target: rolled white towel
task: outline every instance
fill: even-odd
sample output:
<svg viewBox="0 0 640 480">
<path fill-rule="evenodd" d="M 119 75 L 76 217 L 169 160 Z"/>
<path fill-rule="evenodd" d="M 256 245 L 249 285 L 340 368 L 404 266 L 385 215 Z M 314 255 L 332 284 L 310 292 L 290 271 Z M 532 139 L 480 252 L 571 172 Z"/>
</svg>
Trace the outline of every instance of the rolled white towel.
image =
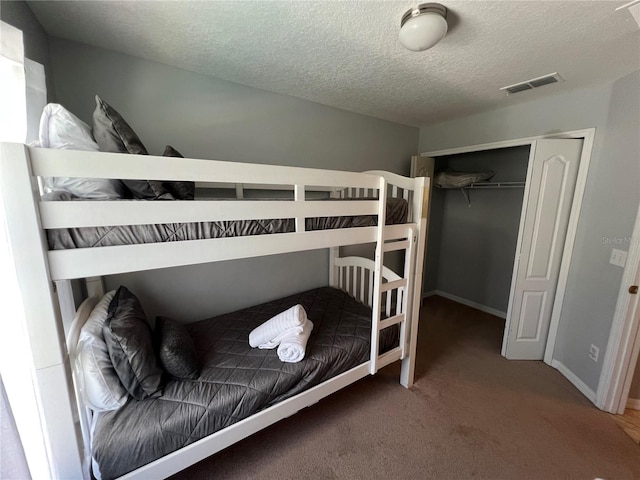
<svg viewBox="0 0 640 480">
<path fill-rule="evenodd" d="M 307 343 L 313 328 L 313 324 L 309 319 L 304 324 L 302 332 L 295 334 L 288 335 L 282 339 L 278 347 L 277 352 L 279 358 L 282 362 L 293 363 L 301 361 L 305 357 Z"/>
<path fill-rule="evenodd" d="M 249 343 L 252 348 L 271 349 L 277 347 L 284 337 L 302 332 L 304 324 L 307 320 L 306 312 L 302 306 L 298 304 L 279 314 L 252 330 L 249 335 Z"/>
</svg>

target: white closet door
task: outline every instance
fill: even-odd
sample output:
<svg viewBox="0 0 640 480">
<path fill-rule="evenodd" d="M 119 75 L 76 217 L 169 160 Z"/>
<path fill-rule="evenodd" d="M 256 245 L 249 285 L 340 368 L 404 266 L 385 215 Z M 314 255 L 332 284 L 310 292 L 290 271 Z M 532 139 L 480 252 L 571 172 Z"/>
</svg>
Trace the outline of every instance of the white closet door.
<svg viewBox="0 0 640 480">
<path fill-rule="evenodd" d="M 543 360 L 562 258 L 582 147 L 582 140 L 559 139 L 555 140 L 538 140 L 532 144 L 527 181 L 527 197 L 524 203 L 516 258 L 502 352 L 508 359 Z"/>
</svg>

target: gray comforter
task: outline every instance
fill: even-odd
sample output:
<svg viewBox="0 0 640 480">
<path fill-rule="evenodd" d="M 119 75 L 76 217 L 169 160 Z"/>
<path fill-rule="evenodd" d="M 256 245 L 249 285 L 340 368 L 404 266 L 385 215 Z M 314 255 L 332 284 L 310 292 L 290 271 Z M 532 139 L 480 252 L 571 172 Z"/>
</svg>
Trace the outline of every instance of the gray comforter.
<svg viewBox="0 0 640 480">
<path fill-rule="evenodd" d="M 201 366 L 200 378 L 185 381 L 169 380 L 161 397 L 137 401 L 131 399 L 120 410 L 98 414 L 93 441 L 93 455 L 103 479 L 115 478 L 176 450 L 367 361 L 370 355 L 371 310 L 340 290 L 327 287 L 309 291 L 229 314 L 189 324 L 188 328 L 195 342 Z M 274 350 L 251 349 L 248 343 L 249 332 L 264 321 L 298 303 L 303 305 L 314 325 L 304 360 L 298 363 L 282 363 Z M 387 350 L 398 344 L 397 328 L 389 328 L 382 332 L 380 350 Z"/>
<path fill-rule="evenodd" d="M 47 230 L 48 241 L 50 250 L 123 245 L 231 237 L 293 232 L 295 228 L 294 219 L 269 219 L 263 220 L 226 221 L 119 226 L 89 227 Z M 323 217 L 306 219 L 306 231 L 371 226 L 377 224 L 377 216 L 346 216 L 342 217 Z M 405 223 L 408 215 L 408 203 L 405 199 L 391 198 L 387 201 L 386 222 L 388 225 Z"/>
</svg>

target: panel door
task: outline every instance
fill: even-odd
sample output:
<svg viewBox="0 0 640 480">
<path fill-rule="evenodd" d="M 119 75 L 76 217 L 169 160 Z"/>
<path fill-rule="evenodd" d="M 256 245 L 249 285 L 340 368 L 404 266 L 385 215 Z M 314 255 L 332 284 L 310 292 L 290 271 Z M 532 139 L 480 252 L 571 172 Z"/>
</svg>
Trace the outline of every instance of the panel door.
<svg viewBox="0 0 640 480">
<path fill-rule="evenodd" d="M 567 230 L 575 188 L 583 140 L 560 139 L 555 140 L 539 140 L 532 143 L 527 184 L 528 196 L 524 203 L 514 271 L 502 354 L 510 359 L 543 360 L 545 350 Z"/>
</svg>

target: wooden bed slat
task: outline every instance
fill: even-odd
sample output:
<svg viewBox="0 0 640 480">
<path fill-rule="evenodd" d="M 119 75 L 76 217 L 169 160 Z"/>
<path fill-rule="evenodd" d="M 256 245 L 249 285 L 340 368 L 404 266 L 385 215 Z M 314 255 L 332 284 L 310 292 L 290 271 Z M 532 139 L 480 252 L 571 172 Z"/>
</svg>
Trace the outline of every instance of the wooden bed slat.
<svg viewBox="0 0 640 480">
<path fill-rule="evenodd" d="M 407 285 L 407 279 L 403 278 L 394 281 L 390 281 L 381 285 L 381 292 L 387 292 L 396 289 L 400 287 L 406 287 Z"/>
<path fill-rule="evenodd" d="M 34 175 L 52 177 L 76 177 L 186 181 L 263 184 L 283 184 L 283 179 L 287 179 L 292 184 L 317 185 L 316 186 L 377 188 L 380 180 L 377 176 L 353 172 L 272 165 L 180 158 L 179 163 L 172 157 L 97 152 L 28 148 Z"/>
<path fill-rule="evenodd" d="M 154 269 L 276 254 L 325 248 L 348 244 L 358 244 L 374 242 L 376 238 L 377 227 L 360 227 L 349 229 L 341 229 L 264 235 L 174 242 L 59 250 L 48 251 L 51 280 L 59 280 Z"/>
<path fill-rule="evenodd" d="M 304 218 L 342 216 L 376 215 L 378 206 L 376 201 L 252 201 L 248 200 L 238 201 L 229 200 L 215 201 L 70 201 L 66 202 L 44 201 L 39 202 L 42 225 L 44 229 L 87 227 L 110 225 L 124 225 L 239 220 L 250 220 L 280 218 Z"/>
<path fill-rule="evenodd" d="M 380 321 L 379 324 L 379 330 L 382 330 L 391 326 L 399 323 L 405 320 L 405 314 L 398 314 Z"/>
</svg>

